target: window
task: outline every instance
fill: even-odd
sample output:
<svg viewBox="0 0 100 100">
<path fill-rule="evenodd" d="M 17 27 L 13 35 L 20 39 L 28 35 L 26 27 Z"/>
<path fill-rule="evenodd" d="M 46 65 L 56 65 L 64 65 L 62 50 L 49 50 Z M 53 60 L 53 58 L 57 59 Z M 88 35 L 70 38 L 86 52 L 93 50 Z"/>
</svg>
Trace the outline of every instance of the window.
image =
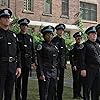
<svg viewBox="0 0 100 100">
<path fill-rule="evenodd" d="M 44 14 L 52 14 L 52 0 L 44 0 Z"/>
<path fill-rule="evenodd" d="M 8 6 L 9 0 L 0 0 L 0 5 L 4 6 Z"/>
<path fill-rule="evenodd" d="M 97 6 L 98 5 L 89 3 L 81 2 L 80 3 L 80 8 L 82 19 L 87 20 L 93 21 L 97 21 Z"/>
<path fill-rule="evenodd" d="M 68 5 L 69 7 L 69 3 L 68 0 L 62 0 L 62 15 L 68 16 L 69 9 Z"/>
<path fill-rule="evenodd" d="M 33 11 L 33 0 L 24 0 L 24 10 L 29 11 Z"/>
</svg>

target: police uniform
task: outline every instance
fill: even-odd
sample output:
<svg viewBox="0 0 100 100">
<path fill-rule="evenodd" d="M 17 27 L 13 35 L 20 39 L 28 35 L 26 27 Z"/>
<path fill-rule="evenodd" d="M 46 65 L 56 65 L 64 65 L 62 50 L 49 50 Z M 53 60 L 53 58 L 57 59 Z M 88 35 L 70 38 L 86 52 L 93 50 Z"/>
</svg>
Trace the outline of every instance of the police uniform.
<svg viewBox="0 0 100 100">
<path fill-rule="evenodd" d="M 38 61 L 37 71 L 39 86 L 39 90 L 40 100 L 55 100 L 52 98 L 54 98 L 56 91 L 56 86 L 57 72 L 57 68 L 56 68 L 58 64 L 57 57 L 58 59 L 58 48 L 54 45 L 51 43 L 53 42 L 49 43 L 45 40 L 40 44 L 38 45 L 37 52 L 37 63 Z M 45 27 L 41 30 L 41 34 L 42 32 L 44 39 L 46 34 L 48 34 L 46 33 L 53 34 L 54 30 L 55 29 L 51 26 L 47 26 Z M 39 77 L 44 75 L 45 76 L 45 80 L 40 80 Z"/>
<path fill-rule="evenodd" d="M 1 48 L 0 55 L 0 100 L 2 100 L 3 99 L 3 95 L 4 95 L 4 100 L 11 100 L 13 91 L 13 87 L 15 79 L 16 73 L 16 68 L 21 67 L 20 60 L 20 52 L 18 47 L 16 34 L 8 29 L 6 30 L 4 30 L 4 29 L 0 27 L 0 50 Z M 0 10 L 0 18 L 5 17 L 11 17 L 12 13 L 11 10 L 7 9 L 2 9 L 4 10 Z M 4 94 L 2 93 L 5 92 Z"/>
<path fill-rule="evenodd" d="M 56 100 L 62 100 L 63 89 L 64 81 L 64 69 L 66 65 L 67 59 L 67 51 L 65 43 L 65 40 L 61 37 L 55 36 L 52 41 L 58 48 L 59 50 L 58 61 L 59 59 L 58 64 L 58 76 L 59 78 L 57 84 L 57 97 L 55 98 L 59 98 Z M 65 25 L 63 24 L 59 24 L 54 28 L 57 30 L 61 29 L 64 30 L 65 29 Z"/>
<path fill-rule="evenodd" d="M 84 92 L 84 100 L 90 100 L 90 91 L 91 93 L 91 100 L 99 100 L 98 91 L 97 93 L 98 89 L 98 88 L 100 84 L 99 85 L 99 80 L 100 74 L 99 76 L 100 61 L 100 47 L 98 43 L 94 42 L 92 42 L 92 41 L 88 39 L 85 43 L 84 41 L 84 46 L 83 50 L 81 54 L 81 70 L 86 70 L 86 77 L 84 77 L 84 87 L 85 85 Z M 92 33 L 95 33 L 96 35 L 96 32 L 95 27 L 90 27 L 84 32 L 88 35 Z"/>
<path fill-rule="evenodd" d="M 31 37 L 30 35 L 26 33 L 24 35 L 21 31 L 17 36 L 18 37 L 18 41 L 21 53 L 21 59 L 22 73 L 20 77 L 16 80 L 16 89 L 15 87 L 16 100 L 20 100 L 21 98 L 21 93 L 22 95 L 22 100 L 26 100 L 27 98 L 27 91 L 28 79 L 29 73 L 31 66 L 32 63 L 35 63 L 34 48 L 32 35 Z M 22 18 L 24 19 L 20 19 L 18 22 L 19 25 L 20 23 L 20 27 L 22 25 L 28 26 L 28 25 L 30 21 L 26 18 Z M 22 86 L 21 83 L 21 79 L 22 81 Z M 22 93 L 21 91 L 22 88 Z"/>
<path fill-rule="evenodd" d="M 97 38 L 96 42 L 100 45 L 100 24 L 99 24 L 95 27 L 96 29 L 97 34 Z M 100 96 L 100 84 L 99 87 L 98 92 Z M 99 85 L 100 83 L 100 78 L 99 80 Z M 100 72 L 99 73 L 100 75 Z"/>
<path fill-rule="evenodd" d="M 80 43 L 80 44 L 76 42 L 73 46 L 73 49 L 71 49 L 69 55 L 70 63 L 72 67 L 73 81 L 73 98 L 81 98 L 82 97 L 81 94 L 81 82 L 80 69 L 80 63 L 81 65 L 80 57 L 80 53 L 81 53 L 84 46 L 84 45 Z M 76 32 L 73 36 L 74 38 L 78 38 L 77 37 L 81 38 L 81 32 Z M 74 66 L 76 66 L 77 70 L 74 70 Z"/>
</svg>

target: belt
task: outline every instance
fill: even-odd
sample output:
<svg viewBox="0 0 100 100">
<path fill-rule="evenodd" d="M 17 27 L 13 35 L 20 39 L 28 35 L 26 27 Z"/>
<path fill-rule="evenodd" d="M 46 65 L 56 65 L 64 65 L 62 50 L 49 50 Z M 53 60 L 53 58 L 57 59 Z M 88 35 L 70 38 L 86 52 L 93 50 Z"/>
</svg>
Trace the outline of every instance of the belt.
<svg viewBox="0 0 100 100">
<path fill-rule="evenodd" d="M 29 58 L 31 56 L 29 54 L 25 54 L 25 58 Z"/>
<path fill-rule="evenodd" d="M 0 62 L 16 62 L 17 61 L 16 57 L 0 57 Z"/>
</svg>

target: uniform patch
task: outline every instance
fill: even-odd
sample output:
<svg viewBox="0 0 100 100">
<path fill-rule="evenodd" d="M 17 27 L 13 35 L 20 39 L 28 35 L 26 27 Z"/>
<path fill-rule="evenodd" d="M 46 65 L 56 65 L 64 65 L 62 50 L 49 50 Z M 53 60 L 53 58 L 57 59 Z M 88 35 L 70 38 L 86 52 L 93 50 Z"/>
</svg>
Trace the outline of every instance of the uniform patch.
<svg viewBox="0 0 100 100">
<path fill-rule="evenodd" d="M 77 48 L 79 49 L 83 49 L 84 47 L 84 45 L 83 44 L 79 44 L 81 45 Z"/>
<path fill-rule="evenodd" d="M 41 50 L 42 49 L 42 45 L 40 43 L 37 48 L 37 50 Z"/>
</svg>

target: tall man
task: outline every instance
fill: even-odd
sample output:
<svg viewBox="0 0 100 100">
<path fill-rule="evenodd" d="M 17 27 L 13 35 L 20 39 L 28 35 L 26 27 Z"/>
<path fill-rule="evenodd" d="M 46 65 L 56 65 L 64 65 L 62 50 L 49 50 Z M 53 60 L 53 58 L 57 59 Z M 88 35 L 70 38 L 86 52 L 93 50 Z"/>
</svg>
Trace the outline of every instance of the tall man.
<svg viewBox="0 0 100 100">
<path fill-rule="evenodd" d="M 71 66 L 72 64 L 72 68 L 73 82 L 73 98 L 75 99 L 82 98 L 81 93 L 81 82 L 80 67 L 81 62 L 80 59 L 80 53 L 81 53 L 84 46 L 85 45 L 81 44 L 81 38 L 82 40 L 81 33 L 82 32 L 76 32 L 73 36 L 75 39 L 76 43 L 74 45 L 72 50 L 70 50 L 70 57 L 69 55 Z"/>
<path fill-rule="evenodd" d="M 25 18 L 21 19 L 18 21 L 18 24 L 20 24 L 20 28 L 21 30 L 19 34 L 17 35 L 18 39 L 19 46 L 21 51 L 21 58 L 22 72 L 21 76 L 16 80 L 16 89 L 15 87 L 16 100 L 22 100 L 27 100 L 27 90 L 28 80 L 29 72 L 30 68 L 35 66 L 35 60 L 34 51 L 33 40 L 32 36 L 31 36 L 28 34 L 27 33 L 28 25 L 30 21 L 29 19 Z M 22 99 L 21 98 L 21 93 L 22 95 Z M 21 86 L 21 82 L 22 80 L 22 84 Z M 21 90 L 22 88 L 22 92 Z"/>
<path fill-rule="evenodd" d="M 0 55 L 0 100 L 3 100 L 3 94 L 4 96 L 4 100 L 11 100 L 12 96 L 14 83 L 15 79 L 16 74 L 18 78 L 19 77 L 21 73 L 20 57 L 20 53 L 17 42 L 16 34 L 8 29 L 9 27 L 10 22 L 10 18 L 12 14 L 11 10 L 7 9 L 4 9 L 0 10 L 0 50 L 1 48 Z"/>
<path fill-rule="evenodd" d="M 100 74 L 99 76 L 100 71 L 99 73 L 100 69 L 100 47 L 98 43 L 96 43 L 97 35 L 95 28 L 96 27 L 89 27 L 85 32 L 87 35 L 88 40 L 84 43 L 83 53 L 82 51 L 81 55 L 81 59 L 80 57 L 81 61 L 81 68 L 80 66 L 81 70 L 81 76 L 84 77 L 84 87 L 85 85 L 84 92 L 84 100 L 90 100 L 90 91 L 91 93 L 91 100 L 99 100 L 98 90 L 99 84 L 100 86 L 99 82 Z"/>
<path fill-rule="evenodd" d="M 66 68 L 66 64 L 67 60 L 66 62 L 67 58 L 67 54 L 66 56 L 67 51 L 65 43 L 65 41 L 62 37 L 64 33 L 65 27 L 65 25 L 63 24 L 59 24 L 55 27 L 57 35 L 57 36 L 53 38 L 52 42 L 58 47 L 59 50 L 58 61 L 59 59 L 58 64 L 58 76 L 59 78 L 57 84 L 57 95 L 56 99 L 58 100 L 62 100 L 63 89 L 64 81 L 64 68 Z"/>
</svg>

